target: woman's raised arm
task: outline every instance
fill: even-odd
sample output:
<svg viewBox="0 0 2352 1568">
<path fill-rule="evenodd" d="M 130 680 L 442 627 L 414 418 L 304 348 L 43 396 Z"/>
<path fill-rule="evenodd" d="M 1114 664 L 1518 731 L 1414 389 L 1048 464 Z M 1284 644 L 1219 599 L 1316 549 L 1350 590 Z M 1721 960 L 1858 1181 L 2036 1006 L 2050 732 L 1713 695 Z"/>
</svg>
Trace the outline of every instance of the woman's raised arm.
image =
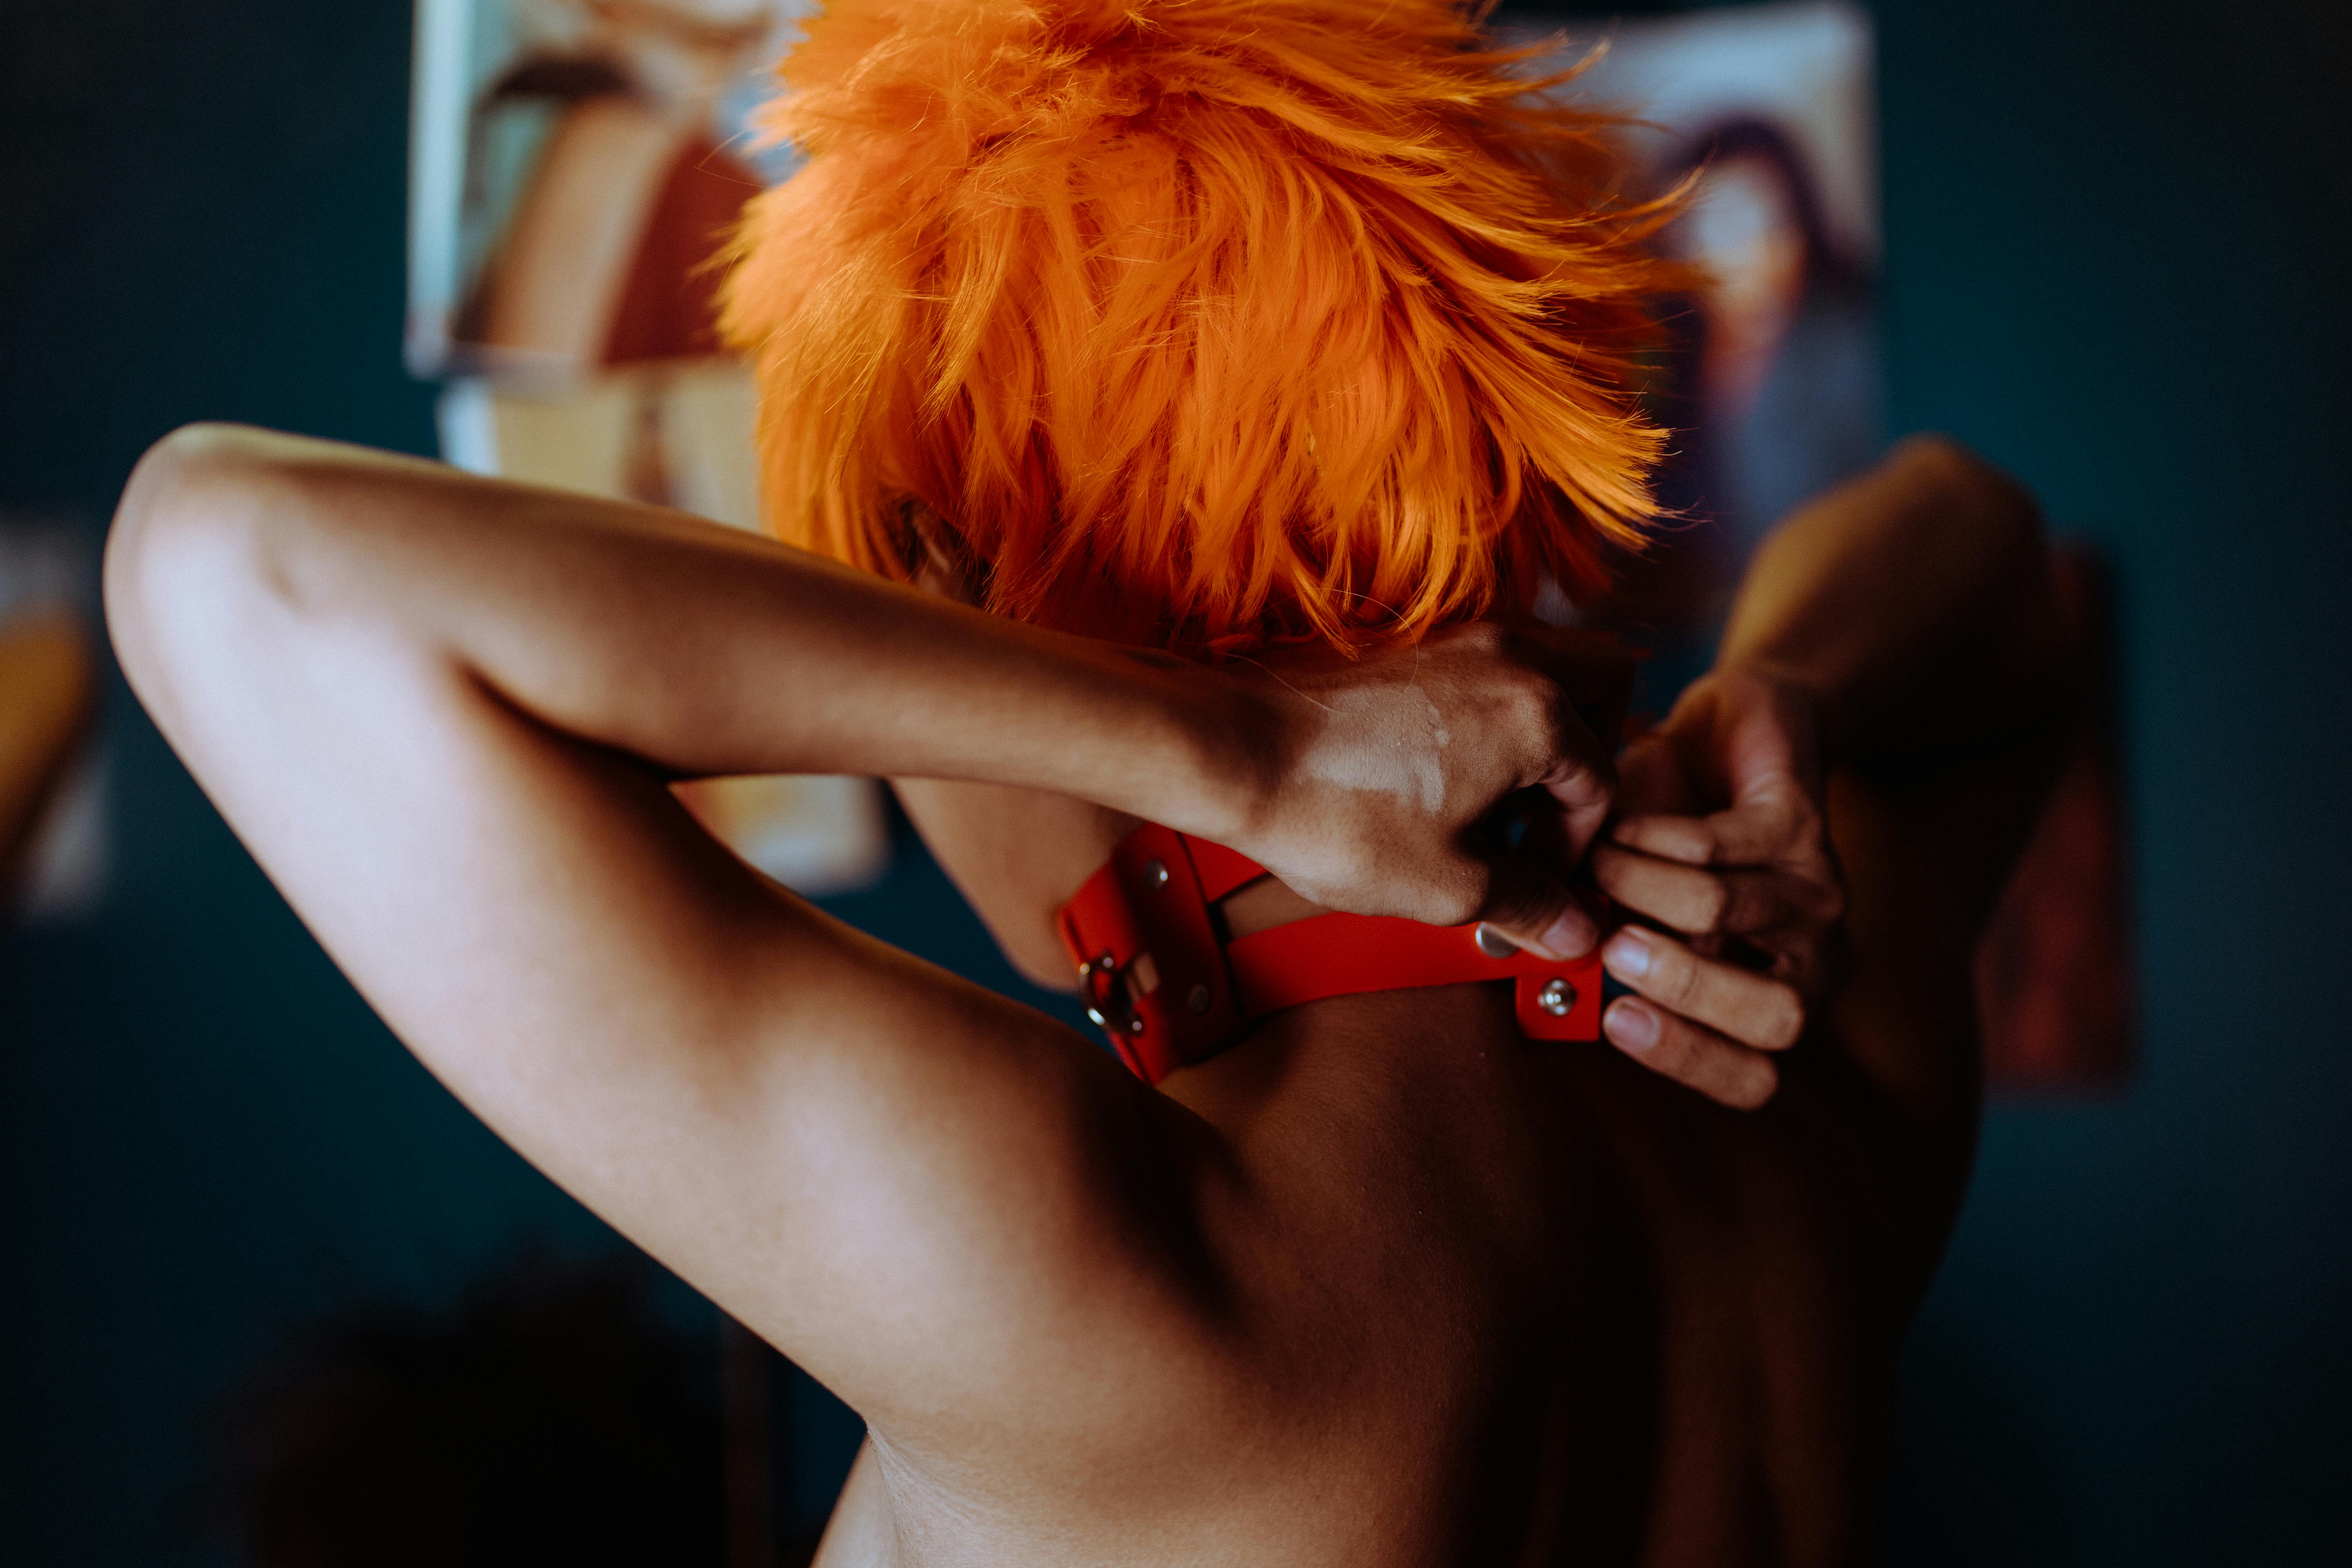
<svg viewBox="0 0 2352 1568">
<path fill-rule="evenodd" d="M 1510 790 L 1549 783 L 1571 817 L 1606 808 L 1606 769 L 1560 689 L 1491 632 L 1335 674 L 1318 689 L 1254 681 L 995 619 L 677 514 L 501 485 L 408 459 L 257 432 L 201 427 L 167 439 L 132 478 L 108 551 L 108 617 L 131 684 L 234 827 L 362 992 L 435 1073 L 528 1158 L 868 1412 L 1055 1410 L 1127 1348 L 1097 1342 L 1142 1300 L 1181 1306 L 1186 1163 L 1203 1158 L 1200 1127 L 1064 1027 L 860 936 L 760 879 L 698 829 L 665 785 L 681 774 L 795 770 L 947 776 L 1066 792 L 1234 844 L 1340 905 L 1455 920 L 1528 892 L 1479 857 L 1468 826 Z"/>
</svg>

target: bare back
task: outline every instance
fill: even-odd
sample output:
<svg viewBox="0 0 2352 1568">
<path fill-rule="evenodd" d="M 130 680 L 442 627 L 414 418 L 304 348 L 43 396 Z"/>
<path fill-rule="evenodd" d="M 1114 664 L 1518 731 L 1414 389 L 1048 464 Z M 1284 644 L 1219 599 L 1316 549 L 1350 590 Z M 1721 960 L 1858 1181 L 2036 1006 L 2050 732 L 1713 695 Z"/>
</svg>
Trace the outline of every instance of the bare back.
<svg viewBox="0 0 2352 1568">
<path fill-rule="evenodd" d="M 1750 1115 L 1711 1105 L 1597 1046 L 1536 1047 L 1519 1039 L 1499 987 L 1335 999 L 1277 1018 L 1226 1056 L 1172 1078 L 1166 1088 L 1223 1135 L 1196 1192 L 1214 1289 L 1171 1326 L 1141 1314 L 1128 1389 L 1054 1487 L 1016 1460 L 1029 1508 L 989 1529 L 992 1466 L 980 1455 L 961 1488 L 938 1479 L 939 1458 L 863 1456 L 822 1563 L 1066 1562 L 1355 1563 L 1842 1561 L 1884 1379 L 1908 1301 L 1877 1261 L 1890 1244 L 1916 1250 L 1937 1216 L 1911 1215 L 1909 1236 L 1885 1237 L 1852 1196 L 1886 1188 L 1885 1141 L 1823 1060 L 1793 1069 L 1773 1108 Z"/>
<path fill-rule="evenodd" d="M 1533 1044 L 1518 1037 L 1504 987 L 1467 985 L 1339 998 L 1275 1016 L 1238 1046 L 1162 1085 L 1204 1131 L 1181 1164 L 1199 1250 L 1180 1290 L 1135 1312 L 1129 1355 L 1105 1365 L 1098 1424 L 1049 1452 L 904 1452 L 881 1427 L 861 1454 L 819 1560 L 827 1568 L 965 1563 L 1842 1563 L 1855 1559 L 1894 1354 L 1956 1209 L 1972 1137 L 1975 1095 L 1966 942 L 2035 795 L 2046 748 L 2032 739 L 1964 774 L 1894 786 L 1841 778 L 1832 826 L 1855 885 L 1856 984 L 1788 1060 L 1773 1103 L 1751 1113 L 1716 1105 L 1599 1046 Z M 949 829 L 950 864 L 969 842 Z"/>
</svg>

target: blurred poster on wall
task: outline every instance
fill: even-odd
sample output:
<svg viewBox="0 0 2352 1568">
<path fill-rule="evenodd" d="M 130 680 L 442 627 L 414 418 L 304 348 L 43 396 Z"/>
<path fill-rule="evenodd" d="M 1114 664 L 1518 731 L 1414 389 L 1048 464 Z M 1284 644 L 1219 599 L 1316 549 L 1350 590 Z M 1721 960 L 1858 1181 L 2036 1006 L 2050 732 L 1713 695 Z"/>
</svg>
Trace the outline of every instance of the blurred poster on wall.
<svg viewBox="0 0 2352 1568">
<path fill-rule="evenodd" d="M 1660 237 L 1663 248 L 1702 268 L 1710 279 L 1670 312 L 1671 345 L 1652 393 L 1654 413 L 1676 432 L 1672 455 L 1659 480 L 1661 500 L 1675 517 L 1654 549 L 1618 563 L 1622 585 L 1612 603 L 1583 609 L 1650 644 L 1656 655 L 1652 701 L 1658 706 L 1706 666 L 1728 595 L 1757 541 L 1794 505 L 1871 465 L 1885 444 L 1876 308 L 1880 252 L 1871 26 L 1865 12 L 1835 0 L 1696 11 L 1655 20 L 1563 19 L 1567 62 L 1590 61 L 1563 95 L 1634 118 L 1622 134 L 1634 162 L 1636 197 L 1688 188 L 1684 212 Z"/>
<path fill-rule="evenodd" d="M 787 155 L 751 152 L 744 122 L 768 89 L 766 70 L 790 40 L 789 0 L 418 0 L 411 190 L 409 364 L 421 376 L 486 374 L 502 384 L 558 384 L 586 371 L 714 353 L 709 305 L 717 279 L 700 269 L 746 197 L 787 170 Z"/>
<path fill-rule="evenodd" d="M 768 69 L 789 42 L 800 0 L 418 0 L 412 155 L 408 364 L 418 374 L 445 381 L 438 418 L 445 458 L 471 471 L 684 510 L 747 530 L 760 526 L 753 437 L 756 398 L 748 368 L 724 353 L 715 333 L 720 253 L 745 200 L 791 169 L 791 152 L 753 147 L 747 118 L 772 89 Z M 887 861 L 887 823 L 872 780 L 719 779 L 678 786 L 704 824 L 761 869 L 806 892 L 838 891 L 875 880 Z"/>
<path fill-rule="evenodd" d="M 95 703 L 97 626 L 95 548 L 81 531 L 45 519 L 0 515 L 0 906 L 11 920 L 34 924 L 77 921 L 97 914 L 104 900 L 112 856 L 106 759 L 89 720 Z"/>
<path fill-rule="evenodd" d="M 1563 64 L 1590 56 L 1589 68 L 1561 92 L 1641 121 L 1623 133 L 1636 169 L 1634 196 L 1655 196 L 1686 186 L 1686 207 L 1659 238 L 1663 248 L 1702 268 L 1706 279 L 1672 312 L 1670 344 L 1652 392 L 1654 412 L 1676 433 L 1659 491 L 1674 518 L 1653 549 L 1617 561 L 1620 584 L 1606 603 L 1571 607 L 1579 618 L 1617 629 L 1649 648 L 1642 705 L 1655 713 L 1709 663 L 1730 595 L 1757 543 L 1789 510 L 1874 462 L 1885 445 L 1878 315 L 1881 259 L 1872 29 L 1867 12 L 1843 0 L 1799 0 L 1628 21 L 1565 18 L 1547 27 L 1524 23 L 1521 36 L 1565 33 Z M 2113 737 L 2113 679 L 2095 678 L 2065 771 L 1979 952 L 1978 979 L 1990 1087 L 2010 1093 L 2111 1089 L 2128 1074 L 2133 1021 L 2121 787 Z M 2096 561 L 2072 553 L 2062 562 L 2061 590 L 2095 666 L 2113 645 Z"/>
</svg>

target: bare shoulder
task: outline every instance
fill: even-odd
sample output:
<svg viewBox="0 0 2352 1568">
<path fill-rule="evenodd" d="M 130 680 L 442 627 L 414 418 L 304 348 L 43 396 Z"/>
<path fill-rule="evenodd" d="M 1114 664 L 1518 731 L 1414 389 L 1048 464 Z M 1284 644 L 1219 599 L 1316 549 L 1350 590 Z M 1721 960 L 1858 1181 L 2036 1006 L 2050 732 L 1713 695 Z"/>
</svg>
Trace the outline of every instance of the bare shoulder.
<svg viewBox="0 0 2352 1568">
<path fill-rule="evenodd" d="M 541 1170 L 873 1416 L 931 1436 L 1070 1421 L 1100 1375 L 1180 1327 L 1187 1251 L 1183 1175 L 1199 1127 L 1066 1026 L 855 931 L 755 873 L 699 828 L 670 790 L 674 768 L 524 710 L 467 657 L 466 574 L 425 574 L 462 542 L 441 514 L 463 501 L 472 533 L 549 499 L 392 458 L 249 433 L 200 429 L 173 439 L 141 468 L 110 547 L 109 617 L 131 682 L 228 822 L 359 991 L 440 1080 Z M 477 617 L 486 637 L 504 636 L 538 601 L 520 592 Z M 646 636 L 678 644 L 694 632 L 684 610 Z M 639 660 L 587 692 L 605 701 Z M 629 702 L 664 723 L 676 703 Z"/>
</svg>

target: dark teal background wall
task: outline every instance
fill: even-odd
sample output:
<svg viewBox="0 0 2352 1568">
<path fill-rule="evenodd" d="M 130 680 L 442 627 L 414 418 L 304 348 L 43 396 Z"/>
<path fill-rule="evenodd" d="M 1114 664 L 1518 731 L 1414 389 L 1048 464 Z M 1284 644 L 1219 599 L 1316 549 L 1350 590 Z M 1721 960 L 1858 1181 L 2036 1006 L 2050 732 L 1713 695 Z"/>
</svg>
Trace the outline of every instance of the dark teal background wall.
<svg viewBox="0 0 2352 1568">
<path fill-rule="evenodd" d="M 2146 1028 L 2138 1079 L 2113 1101 L 1997 1108 L 1968 1214 L 1906 1362 L 1881 1555 L 1890 1564 L 2309 1563 L 2345 1556 L 2337 1503 L 2352 1447 L 2352 1030 L 2345 1024 L 2352 755 L 2348 270 L 2352 272 L 2352 41 L 2343 4 L 1889 0 L 1880 7 L 1894 427 L 1948 429 L 2022 474 L 2062 522 L 2105 541 L 2120 566 Z M 10 936 L 0 962 L 0 1563 L 102 1565 L 204 1560 L 172 1518 L 194 1469 L 193 1415 L 289 1320 L 355 1293 L 440 1300 L 534 1226 L 579 1249 L 611 1238 L 485 1133 L 403 1054 L 310 942 L 117 686 L 107 719 L 119 858 L 110 900 L 96 922 Z M 97 531 L 142 446 L 188 418 L 242 418 L 420 452 L 431 447 L 429 395 L 398 369 L 409 12 L 401 0 L 11 0 L 0 12 L 0 511 L 44 512 Z M 1004 977 L 919 859 L 857 915 L 972 972 Z"/>
<path fill-rule="evenodd" d="M 2341 1505 L 2352 1427 L 2352 1013 L 2347 1007 L 2352 679 L 2352 5 L 2260 0 L 2231 5 L 2009 1 L 1964 6 L 1888 4 L 1881 10 L 1892 378 L 1897 427 L 1946 427 L 2028 478 L 2055 519 L 2105 541 L 2120 564 L 2145 1052 L 2137 1081 L 2113 1104 L 2001 1108 L 1988 1121 L 1975 1191 L 1910 1354 L 1887 1557 L 1922 1563 L 2310 1563 L 2352 1560 Z"/>
</svg>

